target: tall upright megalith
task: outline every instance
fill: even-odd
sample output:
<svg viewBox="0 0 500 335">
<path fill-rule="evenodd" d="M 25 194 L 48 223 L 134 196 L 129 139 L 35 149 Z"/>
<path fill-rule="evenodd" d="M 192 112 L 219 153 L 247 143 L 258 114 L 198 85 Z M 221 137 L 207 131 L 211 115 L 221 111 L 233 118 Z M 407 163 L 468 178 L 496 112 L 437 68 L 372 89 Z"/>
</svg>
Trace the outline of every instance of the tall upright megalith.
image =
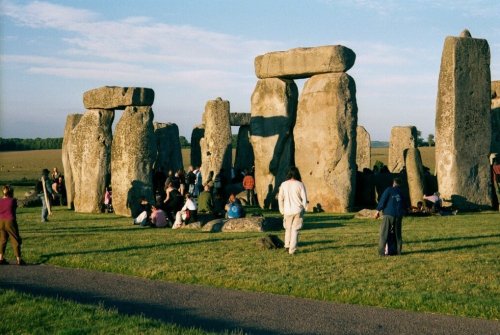
<svg viewBox="0 0 500 335">
<path fill-rule="evenodd" d="M 298 92 L 296 84 L 291 80 L 275 78 L 259 79 L 251 98 L 251 143 L 253 148 L 255 161 L 255 189 L 261 207 L 269 208 L 277 203 L 275 198 L 281 183 L 285 179 L 288 168 L 294 164 L 294 156 L 293 129 L 296 119 Z"/>
<path fill-rule="evenodd" d="M 412 148 L 416 148 L 417 144 L 417 131 L 416 127 L 412 126 L 396 126 L 391 129 L 391 135 L 389 148 L 388 161 L 388 168 L 390 172 L 395 173 L 400 173 L 405 166 L 405 162 L 404 153 L 406 149 Z"/>
<path fill-rule="evenodd" d="M 166 175 L 169 170 L 175 172 L 180 169 L 184 169 L 181 146 L 179 136 L 179 131 L 178 126 L 174 123 L 161 123 L 155 122 L 153 123 L 156 142 L 157 154 L 154 166 L 155 169 L 161 169 Z"/>
<path fill-rule="evenodd" d="M 232 138 L 230 122 L 230 106 L 229 101 L 218 98 L 214 100 L 209 100 L 206 104 L 203 116 L 203 123 L 205 127 L 204 137 L 200 141 L 202 161 L 201 170 L 203 182 L 204 182 L 212 170 L 215 176 L 222 171 L 227 180 L 230 180 L 231 167 L 232 161 Z"/>
<path fill-rule="evenodd" d="M 474 209 L 491 207 L 491 183 L 490 168 L 488 159 L 491 143 L 491 107 L 490 52 L 488 42 L 483 39 L 471 38 L 469 31 L 464 31 L 460 37 L 447 37 L 444 42 L 439 79 L 437 101 L 436 126 L 436 168 L 439 190 L 443 198 L 452 201 L 453 205 L 460 209 Z"/>
<path fill-rule="evenodd" d="M 356 169 L 356 138 L 357 116 L 356 89 L 354 80 L 347 73 L 329 73 L 316 75 L 307 80 L 299 99 L 296 124 L 293 131 L 295 144 L 295 162 L 301 171 L 302 179 L 307 188 L 309 202 L 316 207 L 318 203 L 325 211 L 334 212 L 348 212 L 354 205 Z"/>
<path fill-rule="evenodd" d="M 492 81 L 491 86 L 491 126 L 492 132 L 491 143 L 491 147 L 490 152 L 500 154 L 500 81 Z"/>
<path fill-rule="evenodd" d="M 201 154 L 201 149 L 200 142 L 202 138 L 203 138 L 205 133 L 205 129 L 203 124 L 194 127 L 192 131 L 191 138 L 191 139 L 190 162 L 193 167 L 200 167 L 202 163 Z"/>
<path fill-rule="evenodd" d="M 71 168 L 70 158 L 71 142 L 71 132 L 79 122 L 84 114 L 69 114 L 66 119 L 66 125 L 65 125 L 63 141 L 62 146 L 62 161 L 64 173 L 65 183 L 67 198 L 67 205 L 69 209 L 73 209 L 74 205 L 75 188 L 73 174 Z"/>
<path fill-rule="evenodd" d="M 422 161 L 419 149 L 417 148 L 408 148 L 405 152 L 405 161 L 407 181 L 409 190 L 410 200 L 411 205 L 416 207 L 418 202 L 422 200 L 424 195 L 425 179 Z"/>
<path fill-rule="evenodd" d="M 156 143 L 154 134 L 153 119 L 154 114 L 150 106 L 144 106 L 140 107 L 132 106 L 128 106 L 125 110 L 116 126 L 112 148 L 112 154 L 111 169 L 113 193 L 113 206 L 116 214 L 126 216 L 135 216 L 139 214 L 140 202 L 141 196 L 151 202 L 153 201 L 152 180 L 152 169 L 156 154 Z"/>
<path fill-rule="evenodd" d="M 356 129 L 356 162 L 358 171 L 362 171 L 366 168 L 371 169 L 371 142 L 370 135 L 366 129 L 362 126 L 358 125 Z"/>
<path fill-rule="evenodd" d="M 87 213 L 100 213 L 106 184 L 110 171 L 110 167 L 112 139 L 112 125 L 114 117 L 114 110 L 93 109 L 85 112 L 78 123 L 71 132 L 69 144 L 69 156 L 72 178 L 74 182 L 74 208 L 76 212 Z"/>
</svg>

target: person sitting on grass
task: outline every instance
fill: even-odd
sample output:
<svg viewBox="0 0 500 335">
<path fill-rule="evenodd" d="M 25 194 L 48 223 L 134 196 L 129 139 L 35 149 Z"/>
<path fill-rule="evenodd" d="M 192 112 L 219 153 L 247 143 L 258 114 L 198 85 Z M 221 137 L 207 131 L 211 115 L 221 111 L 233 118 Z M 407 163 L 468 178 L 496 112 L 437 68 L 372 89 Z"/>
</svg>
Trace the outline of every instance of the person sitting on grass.
<svg viewBox="0 0 500 335">
<path fill-rule="evenodd" d="M 161 228 L 166 227 L 168 223 L 165 212 L 161 209 L 161 203 L 157 203 L 157 204 L 152 205 L 151 222 L 152 227 Z"/>
<path fill-rule="evenodd" d="M 141 210 L 139 215 L 133 220 L 133 224 L 136 225 L 140 225 L 141 227 L 145 227 L 149 226 L 149 222 L 151 213 L 151 206 L 145 197 L 142 197 L 140 202 Z"/>
<path fill-rule="evenodd" d="M 21 259 L 21 246 L 22 240 L 20 236 L 16 218 L 17 199 L 13 197 L 14 193 L 12 188 L 8 185 L 4 185 L 3 188 L 3 196 L 0 200 L 0 265 L 10 264 L 4 258 L 5 251 L 7 242 L 10 236 L 12 246 L 16 259 L 17 265 L 23 265 L 27 264 Z"/>
<path fill-rule="evenodd" d="M 184 205 L 181 210 L 176 213 L 176 219 L 171 229 L 175 229 L 179 228 L 184 225 L 197 221 L 197 206 L 193 199 L 191 194 L 187 193 L 185 196 L 186 200 Z"/>
<path fill-rule="evenodd" d="M 229 197 L 228 202 L 225 207 L 226 213 L 227 218 L 241 218 L 245 216 L 243 209 L 243 207 L 239 199 L 237 199 L 234 193 L 231 193 Z"/>
<path fill-rule="evenodd" d="M 198 211 L 199 213 L 208 214 L 212 214 L 214 209 L 214 204 L 212 194 L 210 191 L 210 187 L 207 183 L 204 187 L 204 191 L 199 194 L 198 199 Z"/>
</svg>

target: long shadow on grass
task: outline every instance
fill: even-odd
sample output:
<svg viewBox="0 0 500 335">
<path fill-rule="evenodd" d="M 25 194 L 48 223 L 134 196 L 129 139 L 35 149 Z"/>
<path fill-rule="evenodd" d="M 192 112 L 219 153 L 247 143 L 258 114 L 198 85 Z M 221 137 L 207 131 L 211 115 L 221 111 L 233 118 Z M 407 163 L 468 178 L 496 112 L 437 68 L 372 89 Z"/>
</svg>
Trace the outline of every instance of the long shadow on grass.
<svg viewBox="0 0 500 335">
<path fill-rule="evenodd" d="M 231 241 L 248 239 L 248 237 L 241 237 L 239 238 L 216 238 L 204 240 L 183 241 L 171 243 L 149 244 L 151 245 L 133 246 L 125 247 L 109 249 L 102 249 L 81 251 L 69 252 L 60 252 L 48 254 L 41 255 L 40 260 L 37 264 L 41 264 L 45 263 L 54 257 L 68 256 L 75 255 L 84 255 L 95 254 L 99 255 L 109 253 L 125 252 L 158 248 L 167 248 L 178 247 L 183 245 L 187 245 L 194 244 L 199 245 L 203 243 L 210 243 L 224 241 Z"/>
<path fill-rule="evenodd" d="M 354 217 L 351 215 L 327 215 L 309 216 L 305 215 L 304 222 L 303 230 L 317 229 L 330 228 L 336 228 L 344 226 L 341 222 L 352 219 Z"/>
<path fill-rule="evenodd" d="M 116 310 L 122 315 L 145 317 L 167 323 L 189 328 L 193 327 L 210 332 L 215 332 L 228 333 L 232 331 L 237 331 L 242 328 L 238 323 L 225 319 L 222 315 L 218 318 L 214 317 L 204 317 L 199 314 L 198 308 L 190 308 L 172 307 L 165 303 L 150 303 L 124 298 L 122 299 L 102 296 L 82 291 L 41 286 L 28 285 L 21 283 L 10 283 L 1 285 L 1 287 L 36 296 L 59 299 L 63 299 L 82 304 L 101 306 L 107 309 Z M 251 334 L 278 335 L 281 333 L 263 328 L 258 325 L 251 327 L 245 327 L 245 331 Z"/>
<path fill-rule="evenodd" d="M 489 243 L 473 244 L 458 246 L 446 247 L 442 248 L 430 249 L 425 249 L 410 251 L 405 251 L 402 253 L 407 254 L 418 254 L 433 253 L 440 252 L 455 251 L 480 248 L 488 246 L 493 246 L 500 245 L 500 242 L 493 242 Z"/>
<path fill-rule="evenodd" d="M 411 243 L 432 243 L 439 242 L 458 241 L 463 240 L 468 241 L 478 239 L 489 238 L 500 237 L 500 234 L 492 234 L 488 235 L 482 235 L 470 236 L 450 237 L 438 238 L 434 238 L 419 240 L 414 240 L 406 241 L 404 242 Z"/>
</svg>

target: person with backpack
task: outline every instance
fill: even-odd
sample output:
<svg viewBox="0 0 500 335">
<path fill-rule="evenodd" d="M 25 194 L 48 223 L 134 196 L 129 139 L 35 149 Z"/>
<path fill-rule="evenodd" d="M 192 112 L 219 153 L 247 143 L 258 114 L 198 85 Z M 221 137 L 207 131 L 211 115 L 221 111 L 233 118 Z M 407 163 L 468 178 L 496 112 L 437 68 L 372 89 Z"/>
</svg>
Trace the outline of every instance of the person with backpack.
<svg viewBox="0 0 500 335">
<path fill-rule="evenodd" d="M 383 214 L 383 220 L 380 226 L 379 241 L 378 252 L 380 256 L 386 256 L 386 243 L 391 242 L 388 246 L 388 255 L 394 254 L 401 255 L 402 245 L 402 220 L 405 213 L 405 209 L 408 208 L 408 202 L 401 189 L 401 179 L 397 176 L 393 181 L 392 187 L 386 188 L 382 195 L 376 208 L 375 219 L 379 218 L 382 210 Z M 394 232 L 395 240 L 394 242 L 389 239 L 389 234 L 392 230 Z"/>
<path fill-rule="evenodd" d="M 225 207 L 226 213 L 227 218 L 241 218 L 245 216 L 242 205 L 239 199 L 237 199 L 234 193 L 231 193 L 229 197 L 228 202 Z"/>
</svg>

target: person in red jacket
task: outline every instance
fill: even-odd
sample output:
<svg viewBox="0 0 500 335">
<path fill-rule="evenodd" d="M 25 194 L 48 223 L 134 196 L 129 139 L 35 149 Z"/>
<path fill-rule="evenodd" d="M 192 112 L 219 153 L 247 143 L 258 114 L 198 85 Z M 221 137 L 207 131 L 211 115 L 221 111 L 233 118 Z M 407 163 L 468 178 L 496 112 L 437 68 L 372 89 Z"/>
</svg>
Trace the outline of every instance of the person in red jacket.
<svg viewBox="0 0 500 335">
<path fill-rule="evenodd" d="M 242 181 L 243 187 L 246 191 L 247 197 L 247 205 L 255 205 L 254 196 L 254 192 L 255 182 L 254 178 L 249 171 L 246 171 L 245 176 Z"/>
<path fill-rule="evenodd" d="M 21 238 L 19 234 L 16 216 L 17 200 L 13 196 L 13 189 L 8 185 L 3 186 L 3 196 L 0 200 L 0 265 L 10 264 L 4 259 L 5 250 L 7 242 L 10 236 L 13 250 L 16 257 L 17 265 L 25 265 L 25 262 L 21 258 Z"/>
</svg>

